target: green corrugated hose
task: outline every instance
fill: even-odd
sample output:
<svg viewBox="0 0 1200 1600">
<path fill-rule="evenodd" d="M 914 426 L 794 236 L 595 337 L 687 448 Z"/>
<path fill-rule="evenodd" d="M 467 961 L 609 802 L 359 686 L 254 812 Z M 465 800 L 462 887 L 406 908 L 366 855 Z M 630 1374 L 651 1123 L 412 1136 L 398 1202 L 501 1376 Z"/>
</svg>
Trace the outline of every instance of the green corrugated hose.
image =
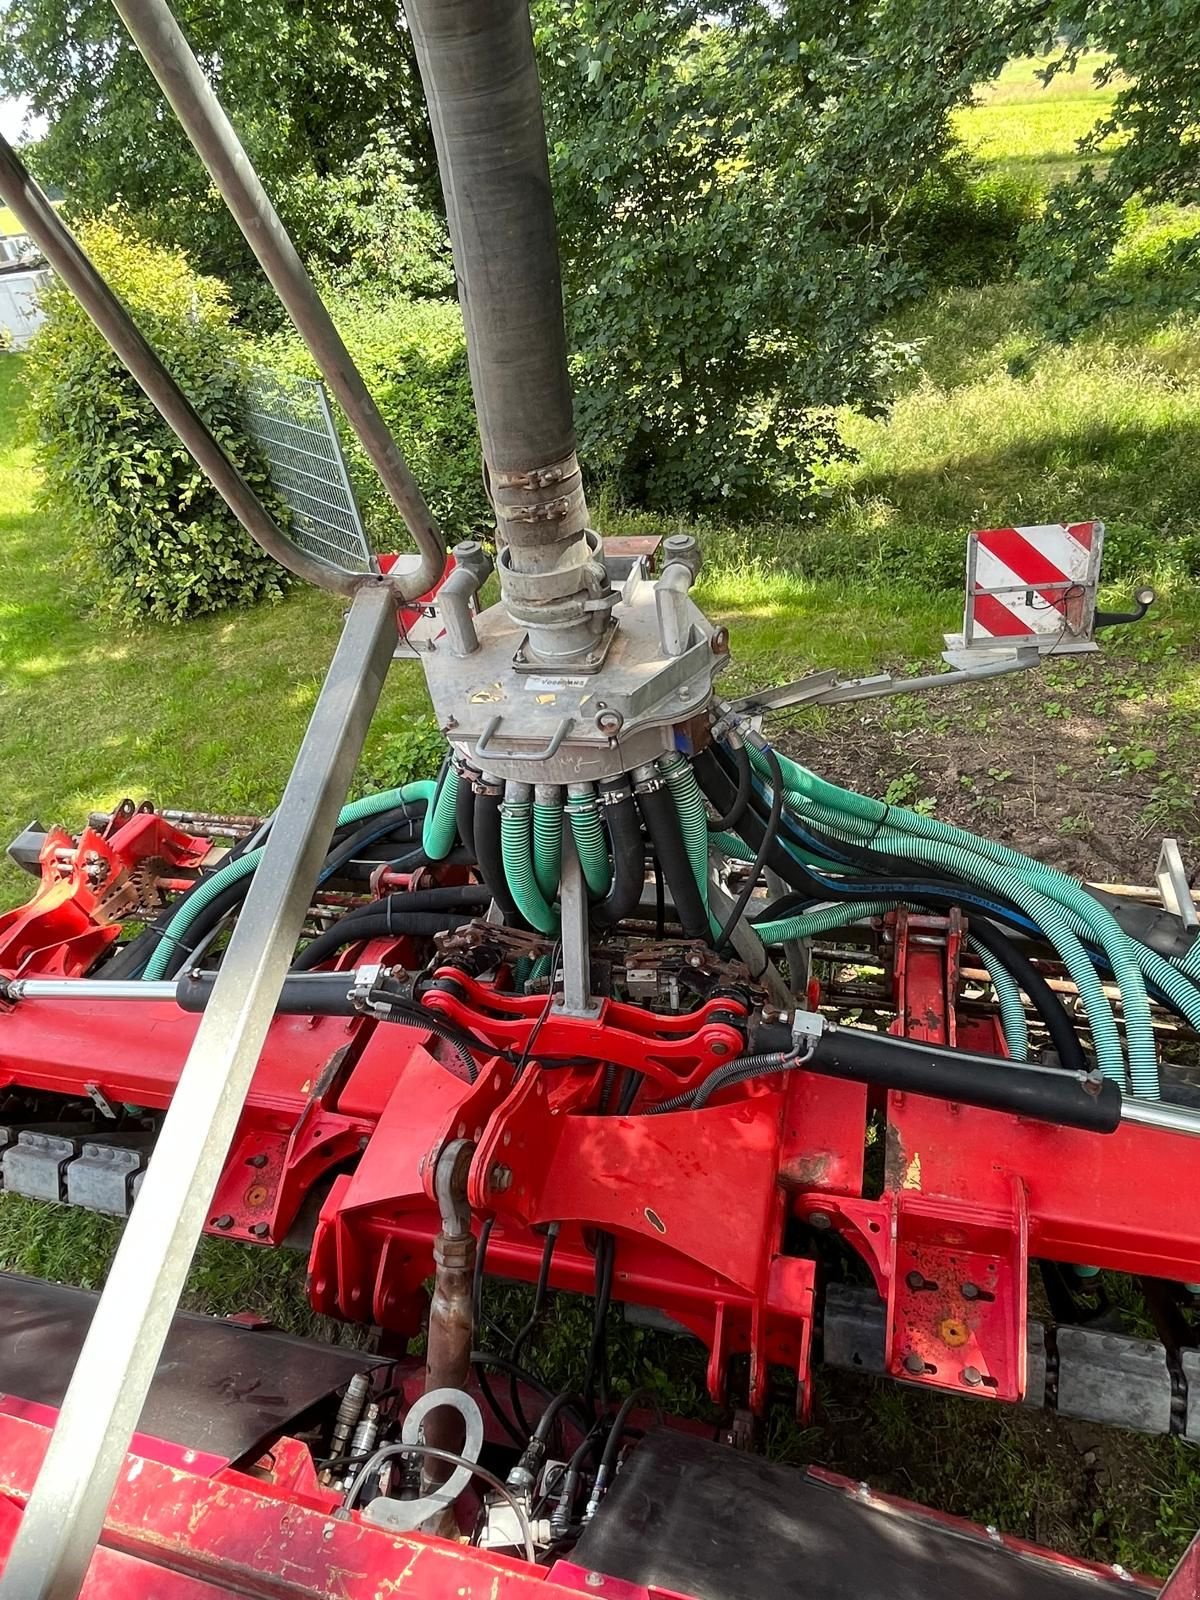
<svg viewBox="0 0 1200 1600">
<path fill-rule="evenodd" d="M 528 799 L 513 799 L 506 796 L 501 805 L 501 846 L 505 878 L 512 898 L 522 916 L 537 931 L 547 935 L 558 932 L 559 920 L 557 910 L 549 903 L 539 887 L 533 864 L 532 831 L 532 801 Z"/>
<path fill-rule="evenodd" d="M 430 861 L 440 861 L 450 854 L 456 838 L 456 805 L 460 773 L 452 766 L 447 766 L 439 782 L 435 798 L 427 809 L 422 835 L 422 849 Z"/>
<path fill-rule="evenodd" d="M 611 885 L 611 867 L 605 830 L 601 819 L 594 786 L 570 785 L 567 809 L 574 841 L 586 884 L 592 895 L 605 896 Z"/>
<path fill-rule="evenodd" d="M 264 846 L 246 852 L 204 879 L 191 891 L 165 929 L 143 973 L 144 980 L 158 980 L 169 959 L 171 950 L 200 912 L 230 885 L 253 873 L 264 852 Z M 336 823 L 337 828 L 351 825 L 402 805 L 432 800 L 436 786 L 432 780 L 425 780 L 364 797 L 343 807 Z"/>
<path fill-rule="evenodd" d="M 690 761 L 677 751 L 658 759 L 657 766 L 667 783 L 678 813 L 686 851 L 713 933 L 720 934 L 721 923 L 709 910 L 709 848 L 711 836 L 708 831 L 707 812 L 703 794 Z"/>
<path fill-rule="evenodd" d="M 764 944 L 779 945 L 817 937 L 827 932 L 882 915 L 896 908 L 899 901 L 881 899 L 843 902 L 814 911 L 769 922 L 753 923 L 754 931 Z"/>
<path fill-rule="evenodd" d="M 1131 1081 L 1135 1094 L 1155 1098 L 1159 1091 L 1157 1060 L 1140 957 L 1134 945 L 1103 906 L 1070 878 L 993 841 L 982 839 L 938 821 L 838 787 L 781 756 L 788 796 L 807 819 L 852 841 L 877 846 L 882 853 L 932 864 L 999 892 L 1023 908 L 1051 937 L 1081 992 L 1104 1073 L 1124 1084 L 1125 1076 L 1120 1040 L 1112 1014 L 1094 970 L 1075 934 L 1080 921 L 1108 958 L 1122 994 Z M 750 744 L 751 759 L 761 772 L 767 768 L 764 757 Z M 1017 889 L 1037 898 L 1024 904 L 1017 897 Z"/>
<path fill-rule="evenodd" d="M 968 946 L 976 954 L 987 973 L 996 997 L 1000 1012 L 1002 1028 L 1010 1056 L 1017 1061 L 1026 1062 L 1029 1057 L 1029 1038 L 1027 1018 L 1019 987 L 1009 972 L 992 954 L 973 939 L 968 938 Z"/>
<path fill-rule="evenodd" d="M 537 883 L 546 900 L 551 903 L 559 893 L 561 873 L 562 823 L 563 818 L 561 794 L 552 802 L 537 800 L 535 791 L 532 818 L 532 829 L 534 868 Z"/>
</svg>

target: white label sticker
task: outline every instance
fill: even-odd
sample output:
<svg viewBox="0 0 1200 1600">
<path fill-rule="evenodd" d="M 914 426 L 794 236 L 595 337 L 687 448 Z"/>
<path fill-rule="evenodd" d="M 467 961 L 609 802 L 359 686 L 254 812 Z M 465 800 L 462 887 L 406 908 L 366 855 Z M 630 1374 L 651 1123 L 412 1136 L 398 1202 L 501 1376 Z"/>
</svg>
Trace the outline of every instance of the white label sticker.
<svg viewBox="0 0 1200 1600">
<path fill-rule="evenodd" d="M 566 690 L 586 688 L 590 679 L 585 676 L 574 676 L 554 677 L 533 676 L 522 679 L 528 691 L 557 693 Z"/>
</svg>

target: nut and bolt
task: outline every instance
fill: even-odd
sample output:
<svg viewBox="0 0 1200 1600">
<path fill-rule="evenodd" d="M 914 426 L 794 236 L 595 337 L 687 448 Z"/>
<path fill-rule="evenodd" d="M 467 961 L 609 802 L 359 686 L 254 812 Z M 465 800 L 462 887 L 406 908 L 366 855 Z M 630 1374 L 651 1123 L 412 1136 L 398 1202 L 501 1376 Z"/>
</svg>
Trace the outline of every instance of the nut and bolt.
<svg viewBox="0 0 1200 1600">
<path fill-rule="evenodd" d="M 495 1192 L 505 1192 L 510 1188 L 513 1180 L 513 1174 L 511 1168 L 501 1164 L 495 1164 L 489 1171 L 489 1186 Z"/>
<path fill-rule="evenodd" d="M 809 1212 L 805 1219 L 811 1227 L 819 1231 L 828 1230 L 832 1225 L 832 1219 L 828 1213 L 820 1210 Z"/>
<path fill-rule="evenodd" d="M 608 736 L 614 736 L 620 731 L 624 723 L 624 718 L 620 712 L 612 709 L 606 709 L 599 712 L 595 719 L 595 724 L 598 731 Z"/>
<path fill-rule="evenodd" d="M 720 1040 L 713 1042 L 710 1046 L 710 1055 L 719 1058 L 728 1055 L 728 1046 Z"/>
<path fill-rule="evenodd" d="M 960 1287 L 960 1291 L 963 1298 L 970 1301 L 978 1299 L 981 1291 L 977 1285 L 971 1282 L 963 1282 Z"/>
<path fill-rule="evenodd" d="M 251 1225 L 248 1230 L 253 1237 L 260 1238 L 265 1238 L 269 1232 L 269 1225 L 265 1222 L 258 1222 Z"/>
<path fill-rule="evenodd" d="M 213 1219 L 212 1227 L 224 1230 L 232 1227 L 234 1220 L 231 1214 L 223 1214 Z"/>
<path fill-rule="evenodd" d="M 603 1586 L 605 1580 L 602 1574 L 595 1571 L 589 1571 L 586 1576 L 585 1581 L 586 1586 L 592 1588 L 598 1588 Z"/>
<path fill-rule="evenodd" d="M 268 1156 L 264 1153 L 258 1153 L 247 1158 L 246 1164 L 251 1167 L 256 1169 L 260 1169 L 266 1166 L 268 1161 Z"/>
<path fill-rule="evenodd" d="M 963 1383 L 969 1386 L 979 1386 L 982 1382 L 982 1375 L 976 1367 L 969 1366 L 963 1369 L 960 1376 Z"/>
<path fill-rule="evenodd" d="M 904 1357 L 903 1365 L 906 1371 L 915 1375 L 925 1373 L 925 1363 L 923 1358 L 915 1352 L 911 1352 Z"/>
</svg>

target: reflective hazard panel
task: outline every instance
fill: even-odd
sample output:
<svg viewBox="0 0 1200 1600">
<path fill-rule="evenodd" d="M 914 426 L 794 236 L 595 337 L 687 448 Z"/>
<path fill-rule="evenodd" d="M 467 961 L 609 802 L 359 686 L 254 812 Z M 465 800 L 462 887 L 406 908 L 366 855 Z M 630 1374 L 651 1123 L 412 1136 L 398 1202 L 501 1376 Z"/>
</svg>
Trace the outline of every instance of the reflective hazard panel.
<svg viewBox="0 0 1200 1600">
<path fill-rule="evenodd" d="M 1084 648 L 1090 645 L 1105 528 L 1099 521 L 986 529 L 971 533 L 968 540 L 965 613 L 962 643 L 969 649 L 1032 646 L 1043 652 Z"/>
</svg>

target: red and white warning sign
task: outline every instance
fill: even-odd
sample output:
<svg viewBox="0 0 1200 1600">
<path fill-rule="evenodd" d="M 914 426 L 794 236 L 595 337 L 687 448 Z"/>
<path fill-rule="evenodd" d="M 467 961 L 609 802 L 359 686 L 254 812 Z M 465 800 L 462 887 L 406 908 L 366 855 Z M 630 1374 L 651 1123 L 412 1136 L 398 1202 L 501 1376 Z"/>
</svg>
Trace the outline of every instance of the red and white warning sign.
<svg viewBox="0 0 1200 1600">
<path fill-rule="evenodd" d="M 1054 524 L 975 531 L 968 538 L 967 587 L 963 642 L 969 649 L 1019 644 L 1035 645 L 1041 650 L 1078 648 L 1090 642 L 1100 570 L 1104 528 L 1100 521 Z"/>
</svg>

